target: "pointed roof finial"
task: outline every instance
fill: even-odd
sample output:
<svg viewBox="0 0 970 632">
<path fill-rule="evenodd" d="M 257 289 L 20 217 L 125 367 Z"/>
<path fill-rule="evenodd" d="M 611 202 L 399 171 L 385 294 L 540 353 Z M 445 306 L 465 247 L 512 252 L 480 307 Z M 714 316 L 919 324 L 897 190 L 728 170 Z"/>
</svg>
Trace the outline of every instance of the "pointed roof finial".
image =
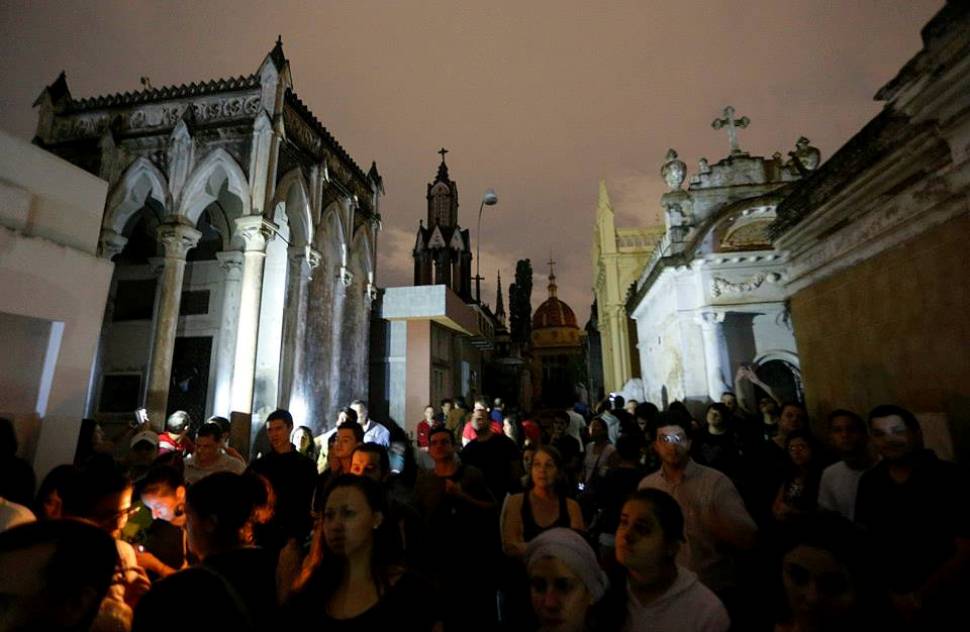
<svg viewBox="0 0 970 632">
<path fill-rule="evenodd" d="M 549 282 L 548 289 L 550 297 L 556 297 L 557 293 L 557 289 L 556 278 L 554 271 L 554 266 L 556 263 L 550 255 L 550 260 L 547 262 L 550 267 L 549 278 Z"/>
<path fill-rule="evenodd" d="M 441 155 L 441 162 L 439 166 L 435 182 L 449 182 L 449 177 L 448 168 L 445 159 L 445 155 L 450 151 L 442 147 L 437 153 Z"/>
<path fill-rule="evenodd" d="M 269 55 L 270 58 L 278 70 L 282 70 L 287 61 L 283 51 L 282 35 L 278 35 L 277 39 L 273 48 Z"/>
</svg>

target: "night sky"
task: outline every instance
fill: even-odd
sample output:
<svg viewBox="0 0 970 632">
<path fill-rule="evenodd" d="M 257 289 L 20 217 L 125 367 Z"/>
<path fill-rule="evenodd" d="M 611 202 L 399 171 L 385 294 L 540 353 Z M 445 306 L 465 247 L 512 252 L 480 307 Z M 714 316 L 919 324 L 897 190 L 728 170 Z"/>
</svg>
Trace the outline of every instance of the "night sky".
<svg viewBox="0 0 970 632">
<path fill-rule="evenodd" d="M 518 258 L 531 257 L 536 271 L 533 307 L 545 299 L 545 260 L 555 257 L 561 296 L 584 322 L 592 299 L 590 250 L 599 178 L 606 178 L 621 227 L 660 222 L 658 199 L 664 188 L 658 171 L 668 146 L 676 149 L 693 174 L 700 156 L 713 163 L 729 153 L 726 134 L 712 130 L 710 123 L 728 103 L 752 121 L 740 134 L 742 148 L 759 155 L 790 151 L 799 135 L 808 136 L 826 159 L 882 107 L 871 98 L 920 47 L 919 29 L 943 4 L 942 0 L 736 0 L 605 2 L 559 0 L 552 2 L 237 2 L 4 2 L 0 3 L 0 127 L 18 136 L 31 137 L 37 120 L 30 104 L 62 68 L 75 98 L 140 89 L 139 78 L 147 75 L 155 87 L 253 73 L 281 33 L 298 94 L 364 169 L 375 159 L 385 179 L 384 230 L 378 242 L 380 285 L 410 284 L 415 229 L 426 212 L 426 185 L 435 176 L 441 146 L 447 147 L 450 172 L 460 188 L 460 223 L 474 232 L 481 191 L 494 186 L 500 204 L 486 208 L 482 234 L 483 299 L 494 304 L 495 269 L 501 268 L 506 289 Z"/>
</svg>

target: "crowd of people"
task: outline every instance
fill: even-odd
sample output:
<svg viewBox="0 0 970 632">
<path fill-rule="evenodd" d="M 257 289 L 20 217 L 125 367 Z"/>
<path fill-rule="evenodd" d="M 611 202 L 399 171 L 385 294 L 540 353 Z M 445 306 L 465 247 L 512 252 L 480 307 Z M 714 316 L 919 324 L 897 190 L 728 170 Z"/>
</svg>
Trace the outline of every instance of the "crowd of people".
<svg viewBox="0 0 970 632">
<path fill-rule="evenodd" d="M 811 425 L 802 404 L 762 398 L 756 411 L 745 411 L 731 392 L 696 419 L 681 401 L 665 409 L 612 396 L 595 409 L 541 410 L 528 417 L 506 409 L 501 400 L 447 400 L 427 406 L 411 435 L 392 420 L 374 420 L 362 400 L 339 411 L 331 427 L 319 436 L 284 409 L 271 412 L 248 457 L 230 445 L 231 423 L 216 416 L 197 426 L 183 410 L 170 415 L 161 434 L 136 425 L 112 446 L 94 421 L 83 421 L 74 462 L 53 468 L 37 486 L 31 466 L 19 458 L 12 423 L 0 419 L 0 630 L 184 631 L 289 629 L 309 624 L 326 630 L 438 630 L 825 631 L 948 629 L 969 583 L 970 510 L 959 498 L 967 480 L 962 469 L 924 448 L 919 421 L 908 409 L 879 405 L 864 416 L 840 409 Z"/>
</svg>

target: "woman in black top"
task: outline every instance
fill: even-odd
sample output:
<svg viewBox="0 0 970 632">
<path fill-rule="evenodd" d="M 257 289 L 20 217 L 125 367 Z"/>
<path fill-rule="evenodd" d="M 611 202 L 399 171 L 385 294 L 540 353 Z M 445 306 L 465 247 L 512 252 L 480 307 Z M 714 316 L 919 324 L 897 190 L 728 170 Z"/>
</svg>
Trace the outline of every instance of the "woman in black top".
<svg viewBox="0 0 970 632">
<path fill-rule="evenodd" d="M 525 569 L 522 561 L 530 541 L 543 532 L 556 527 L 565 527 L 584 532 L 585 526 L 579 505 L 576 501 L 568 497 L 562 461 L 558 451 L 548 446 L 540 446 L 536 451 L 532 460 L 526 492 L 508 496 L 503 507 L 501 521 L 503 550 L 509 558 L 504 574 L 502 617 L 503 623 L 510 629 L 527 629 L 530 609 L 527 597 L 528 593 Z"/>
<path fill-rule="evenodd" d="M 322 502 L 323 514 L 317 525 L 311 550 L 296 585 L 296 592 L 287 604 L 288 619 L 291 626 L 307 623 L 329 631 L 397 629 L 416 630 L 441 630 L 440 620 L 430 606 L 435 602 L 427 598 L 432 591 L 431 585 L 393 562 L 389 549 L 389 523 L 385 524 L 386 503 L 381 485 L 365 477 L 339 475 L 330 485 Z"/>
<path fill-rule="evenodd" d="M 524 555 L 527 543 L 543 531 L 556 527 L 566 527 L 581 531 L 586 530 L 579 504 L 567 496 L 565 476 L 560 455 L 553 447 L 541 446 L 536 451 L 532 460 L 529 483 L 525 492 L 508 496 L 504 505 L 501 517 L 503 549 L 510 557 L 520 558 Z"/>
</svg>

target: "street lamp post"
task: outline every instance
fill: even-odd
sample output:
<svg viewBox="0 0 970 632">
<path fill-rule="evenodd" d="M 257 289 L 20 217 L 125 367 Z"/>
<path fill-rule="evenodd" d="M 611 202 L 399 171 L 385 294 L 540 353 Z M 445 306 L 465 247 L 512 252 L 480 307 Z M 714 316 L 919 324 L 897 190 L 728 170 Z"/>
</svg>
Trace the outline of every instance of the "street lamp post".
<svg viewBox="0 0 970 632">
<path fill-rule="evenodd" d="M 481 303 L 480 296 L 480 283 L 481 279 L 480 272 L 480 255 L 481 233 L 481 222 L 483 210 L 485 205 L 495 205 L 498 200 L 494 189 L 489 188 L 484 191 L 481 203 L 478 218 L 476 252 L 476 273 L 475 277 L 476 283 L 476 302 Z"/>
</svg>

